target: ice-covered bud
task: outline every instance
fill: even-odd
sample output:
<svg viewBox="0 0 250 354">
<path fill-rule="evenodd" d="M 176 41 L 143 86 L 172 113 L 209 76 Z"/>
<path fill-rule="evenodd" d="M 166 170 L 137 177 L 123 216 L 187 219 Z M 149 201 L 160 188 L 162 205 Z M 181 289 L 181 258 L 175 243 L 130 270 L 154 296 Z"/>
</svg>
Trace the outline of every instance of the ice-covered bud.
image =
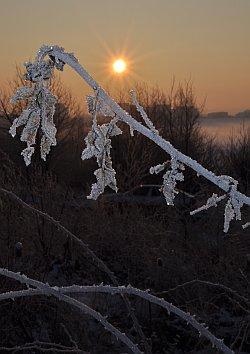
<svg viewBox="0 0 250 354">
<path fill-rule="evenodd" d="M 159 164 L 150 168 L 150 174 L 157 174 L 164 170 L 168 163 L 169 162 L 164 162 L 163 164 Z"/>
</svg>

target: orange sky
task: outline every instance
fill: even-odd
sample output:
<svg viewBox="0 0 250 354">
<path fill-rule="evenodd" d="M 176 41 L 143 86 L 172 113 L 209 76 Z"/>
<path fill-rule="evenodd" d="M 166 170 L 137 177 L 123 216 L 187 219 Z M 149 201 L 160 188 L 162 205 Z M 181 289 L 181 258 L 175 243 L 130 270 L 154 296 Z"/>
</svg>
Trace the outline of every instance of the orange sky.
<svg viewBox="0 0 250 354">
<path fill-rule="evenodd" d="M 130 73 L 126 79 L 132 86 L 132 80 L 140 80 L 152 85 L 157 84 L 164 89 L 169 87 L 173 76 L 179 81 L 192 78 L 200 102 L 207 96 L 206 111 L 225 110 L 233 113 L 250 107 L 250 0 L 97 0 L 93 1 L 77 0 L 0 0 L 0 29 L 1 59 L 0 74 L 1 86 L 14 75 L 16 64 L 20 64 L 29 59 L 34 58 L 35 52 L 41 44 L 57 44 L 63 46 L 68 51 L 73 51 L 81 62 L 98 81 L 106 88 L 122 86 L 122 80 L 111 73 L 111 57 L 122 54 L 129 59 Z M 86 85 L 70 70 L 66 69 L 62 78 L 78 98 L 82 99 L 87 90 Z"/>
</svg>

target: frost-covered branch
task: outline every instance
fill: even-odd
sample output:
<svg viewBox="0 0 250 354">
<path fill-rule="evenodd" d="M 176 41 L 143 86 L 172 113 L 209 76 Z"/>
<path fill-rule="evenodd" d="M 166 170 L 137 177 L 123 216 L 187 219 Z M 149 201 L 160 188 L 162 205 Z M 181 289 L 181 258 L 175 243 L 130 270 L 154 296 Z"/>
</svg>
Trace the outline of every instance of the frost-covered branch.
<svg viewBox="0 0 250 354">
<path fill-rule="evenodd" d="M 37 54 L 35 62 L 30 64 L 27 69 L 27 79 L 34 83 L 34 96 L 31 100 L 31 105 L 34 97 L 37 97 L 35 104 L 36 119 L 36 125 L 32 124 L 28 121 L 27 125 L 24 129 L 25 132 L 30 132 L 31 140 L 26 139 L 27 134 L 22 134 L 29 144 L 27 153 L 25 152 L 26 163 L 29 163 L 34 147 L 34 138 L 36 134 L 40 120 L 45 122 L 41 127 L 47 142 L 41 146 L 42 156 L 45 159 L 51 145 L 55 144 L 54 137 L 54 130 L 52 122 L 50 118 L 51 114 L 46 115 L 46 97 L 45 82 L 51 75 L 50 67 L 53 66 L 61 71 L 66 63 L 83 78 L 82 79 L 95 91 L 94 99 L 90 99 L 90 105 L 92 105 L 94 116 L 100 113 L 125 123 L 129 125 L 131 131 L 136 131 L 142 134 L 154 142 L 165 151 L 173 157 L 176 164 L 184 165 L 189 167 L 197 173 L 197 175 L 202 176 L 230 195 L 225 211 L 225 215 L 224 232 L 228 230 L 229 224 L 232 219 L 241 220 L 240 208 L 245 204 L 250 206 L 250 198 L 237 190 L 237 185 L 232 186 L 232 179 L 228 176 L 218 176 L 205 168 L 197 162 L 174 148 L 172 144 L 158 135 L 151 121 L 146 114 L 143 108 L 139 104 L 133 92 L 132 98 L 146 125 L 140 123 L 118 105 L 79 63 L 73 54 L 64 52 L 64 49 L 57 46 L 42 46 Z M 93 154 L 99 162 L 102 155 L 101 166 L 96 172 L 97 183 L 93 185 L 91 197 L 96 198 L 103 190 L 106 185 L 110 185 L 116 190 L 115 179 L 115 173 L 110 164 L 109 154 L 110 148 L 110 135 L 105 133 L 99 146 L 103 150 Z M 175 192 L 174 190 L 175 182 L 180 179 L 172 176 L 171 173 L 166 175 L 167 181 L 163 182 L 168 186 L 166 192 L 167 198 L 171 205 Z M 93 136 L 89 136 L 86 142 L 96 148 L 96 143 L 95 138 L 90 142 Z M 93 120 L 93 125 L 96 124 L 95 129 L 99 130 L 100 135 L 104 134 L 100 131 L 107 128 L 100 128 Z M 49 126 L 48 133 L 44 133 L 43 125 Z M 43 89 L 43 93 L 40 97 L 37 85 Z M 24 90 L 21 96 L 30 95 Z M 49 56 L 49 61 L 44 60 L 46 56 Z M 15 130 L 15 125 L 11 128 L 11 132 Z M 86 150 L 84 156 L 86 159 Z M 50 105 L 52 111 L 52 103 Z"/>
<path fill-rule="evenodd" d="M 172 304 L 161 298 L 156 297 L 148 292 L 129 286 L 121 286 L 117 287 L 106 285 L 108 286 L 103 285 L 83 286 L 75 285 L 67 287 L 49 287 L 41 282 L 35 281 L 22 275 L 11 272 L 5 269 L 0 269 L 0 274 L 13 278 L 27 284 L 37 287 L 37 289 L 32 289 L 9 292 L 0 294 L 0 300 L 13 299 L 20 297 L 45 294 L 44 295 L 52 294 L 56 296 L 53 292 L 59 293 L 59 299 L 64 300 L 61 294 L 92 293 L 105 293 L 114 295 L 115 294 L 125 294 L 137 296 L 161 307 L 167 310 L 168 314 L 173 313 L 192 326 L 199 332 L 199 334 L 205 337 L 218 349 L 225 353 L 231 354 L 234 352 L 226 346 L 223 341 L 215 337 L 204 324 L 199 323 L 191 314 L 185 312 Z"/>
<path fill-rule="evenodd" d="M 130 94 L 132 102 L 135 106 L 137 110 L 140 114 L 148 128 L 154 133 L 158 135 L 159 135 L 159 133 L 157 129 L 154 126 L 152 122 L 148 116 L 144 109 L 139 103 L 137 99 L 136 93 L 133 89 L 132 91 L 131 89 Z"/>
<path fill-rule="evenodd" d="M 106 320 L 106 318 L 96 311 L 85 304 L 79 301 L 64 294 L 61 290 L 61 288 L 56 287 L 52 287 L 44 283 L 27 277 L 27 276 L 7 270 L 7 269 L 0 268 L 0 274 L 7 277 L 14 279 L 22 283 L 40 290 L 44 295 L 49 296 L 53 295 L 60 300 L 65 302 L 79 309 L 84 313 L 96 319 L 104 328 L 115 336 L 119 340 L 127 346 L 133 353 L 138 354 L 142 354 L 142 352 L 138 349 L 137 345 L 132 342 L 125 334 L 119 331 L 119 330 Z"/>
</svg>

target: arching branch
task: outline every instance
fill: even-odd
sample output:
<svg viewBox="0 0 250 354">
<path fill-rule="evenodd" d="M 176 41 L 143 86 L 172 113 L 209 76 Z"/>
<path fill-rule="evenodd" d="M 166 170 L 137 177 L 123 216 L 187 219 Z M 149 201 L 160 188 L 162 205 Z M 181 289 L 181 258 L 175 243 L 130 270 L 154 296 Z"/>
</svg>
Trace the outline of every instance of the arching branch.
<svg viewBox="0 0 250 354">
<path fill-rule="evenodd" d="M 110 142 L 110 136 L 105 126 L 99 126 L 96 121 L 96 116 L 98 112 L 116 119 L 129 125 L 131 131 L 136 131 L 142 134 L 154 142 L 171 156 L 171 161 L 174 161 L 176 165 L 184 165 L 189 167 L 196 172 L 198 176 L 202 176 L 225 192 L 228 200 L 226 204 L 225 211 L 224 231 L 227 233 L 231 219 L 241 220 L 241 208 L 244 204 L 250 206 L 250 198 L 237 190 L 238 182 L 229 176 L 218 176 L 205 168 L 195 160 L 177 150 L 172 144 L 161 137 L 155 129 L 147 115 L 137 100 L 135 94 L 132 94 L 132 100 L 143 117 L 146 126 L 137 121 L 117 104 L 80 64 L 73 54 L 65 52 L 63 48 L 56 46 L 42 46 L 37 53 L 36 60 L 32 63 L 25 64 L 27 70 L 26 79 L 34 83 L 33 89 L 21 88 L 14 97 L 14 100 L 25 99 L 29 98 L 29 103 L 28 107 L 21 116 L 16 119 L 10 131 L 14 137 L 16 131 L 16 127 L 26 124 L 20 139 L 27 142 L 27 147 L 22 153 L 24 156 L 26 164 L 31 163 L 31 157 L 34 151 L 34 146 L 36 138 L 36 134 L 40 124 L 42 132 L 41 149 L 41 157 L 45 160 L 51 146 L 56 144 L 55 136 L 56 128 L 53 123 L 54 97 L 50 93 L 46 84 L 52 73 L 54 67 L 59 70 L 63 70 L 64 64 L 68 64 L 95 92 L 93 101 L 93 126 L 95 126 L 91 137 L 92 141 L 92 147 L 97 149 L 91 154 L 99 159 L 103 155 L 101 167 L 98 161 L 99 167 L 95 172 L 98 181 L 93 186 L 90 198 L 91 197 L 95 199 L 104 189 L 108 185 L 116 188 L 115 172 L 112 168 L 111 161 L 109 158 Z M 167 201 L 170 205 L 176 193 L 174 189 L 175 185 L 169 178 L 173 174 L 168 172 L 164 175 L 163 188 L 166 192 L 167 197 Z M 84 159 L 90 157 L 90 155 L 84 155 Z M 50 58 L 47 62 L 45 59 L 48 56 Z M 101 135 L 106 135 L 102 140 Z M 205 205 L 202 210 L 208 208 Z M 97 131 L 100 133 L 97 137 Z"/>
</svg>

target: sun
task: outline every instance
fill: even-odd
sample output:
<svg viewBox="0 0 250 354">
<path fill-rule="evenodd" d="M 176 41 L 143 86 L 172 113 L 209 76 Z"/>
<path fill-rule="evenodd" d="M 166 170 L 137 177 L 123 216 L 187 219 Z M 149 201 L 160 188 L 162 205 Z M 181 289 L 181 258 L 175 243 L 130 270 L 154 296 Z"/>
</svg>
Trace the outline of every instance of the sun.
<svg viewBox="0 0 250 354">
<path fill-rule="evenodd" d="M 113 71 L 118 74 L 120 74 L 124 72 L 125 70 L 126 72 L 127 65 L 125 61 L 126 60 L 124 60 L 120 58 L 118 59 L 116 59 L 113 63 L 112 68 L 113 66 Z"/>
</svg>

